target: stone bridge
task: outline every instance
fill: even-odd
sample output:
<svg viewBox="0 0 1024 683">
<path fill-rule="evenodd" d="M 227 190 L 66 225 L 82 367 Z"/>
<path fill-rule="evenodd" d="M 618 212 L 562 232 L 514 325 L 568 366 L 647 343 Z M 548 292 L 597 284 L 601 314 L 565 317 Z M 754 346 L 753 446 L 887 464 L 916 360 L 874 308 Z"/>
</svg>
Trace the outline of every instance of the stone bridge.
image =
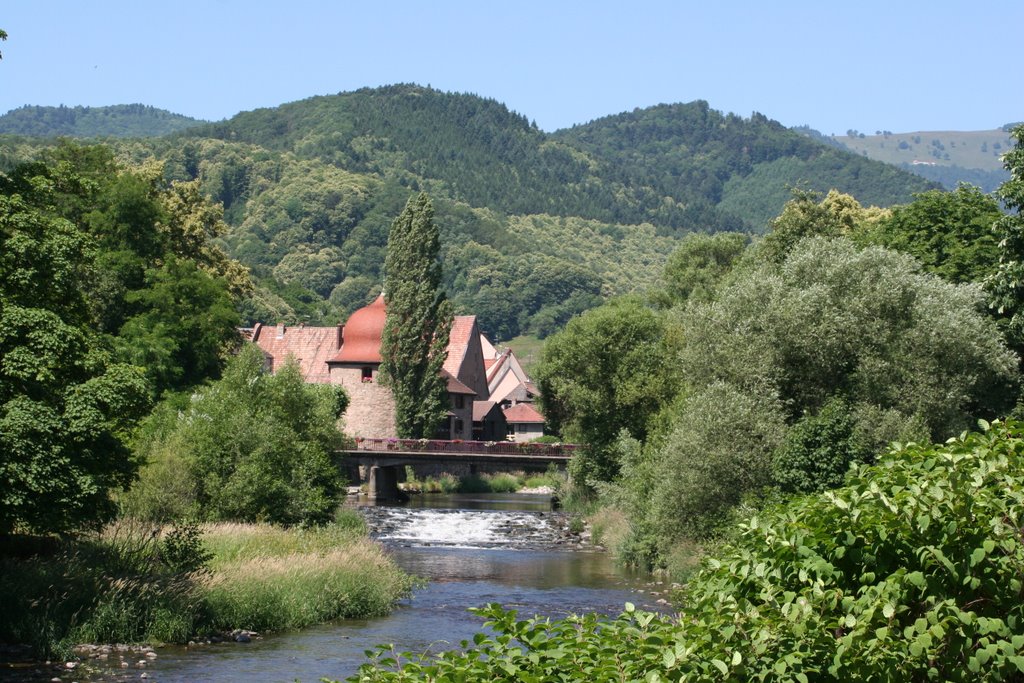
<svg viewBox="0 0 1024 683">
<path fill-rule="evenodd" d="M 368 498 L 377 501 L 399 500 L 400 494 L 398 483 L 405 480 L 405 466 L 412 466 L 418 474 L 447 472 L 474 474 L 481 471 L 543 470 L 553 463 L 563 470 L 578 446 L 571 444 L 549 444 L 445 440 L 373 439 L 359 438 L 354 449 L 342 451 L 349 466 L 356 466 L 365 474 L 360 477 L 368 483 Z"/>
</svg>

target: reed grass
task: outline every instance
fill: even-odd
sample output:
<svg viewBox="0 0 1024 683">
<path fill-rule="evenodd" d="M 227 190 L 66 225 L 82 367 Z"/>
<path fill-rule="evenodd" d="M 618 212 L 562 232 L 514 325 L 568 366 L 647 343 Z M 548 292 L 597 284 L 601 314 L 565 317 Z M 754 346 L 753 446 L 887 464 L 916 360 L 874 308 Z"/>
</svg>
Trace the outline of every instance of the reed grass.
<svg viewBox="0 0 1024 683">
<path fill-rule="evenodd" d="M 354 512 L 342 515 L 336 525 L 306 529 L 244 524 L 217 524 L 200 527 L 201 546 L 191 549 L 205 565 L 196 571 L 182 570 L 180 562 L 169 562 L 166 529 L 124 521 L 108 527 L 102 533 L 71 540 L 57 540 L 0 549 L 0 595 L 4 596 L 4 609 L 0 611 L 0 642 L 30 644 L 38 657 L 63 657 L 78 643 L 185 642 L 191 637 L 240 628 L 263 631 L 293 629 L 339 618 L 371 617 L 386 613 L 411 588 L 411 580 L 367 538 L 361 518 Z"/>
<path fill-rule="evenodd" d="M 409 579 L 386 558 L 378 547 L 367 540 L 361 540 L 344 548 L 323 552 L 296 553 L 279 556 L 257 556 L 224 563 L 201 584 L 209 625 L 216 630 L 239 628 L 260 631 L 294 629 L 339 618 L 364 618 L 386 614 L 396 599 L 410 589 Z"/>
</svg>

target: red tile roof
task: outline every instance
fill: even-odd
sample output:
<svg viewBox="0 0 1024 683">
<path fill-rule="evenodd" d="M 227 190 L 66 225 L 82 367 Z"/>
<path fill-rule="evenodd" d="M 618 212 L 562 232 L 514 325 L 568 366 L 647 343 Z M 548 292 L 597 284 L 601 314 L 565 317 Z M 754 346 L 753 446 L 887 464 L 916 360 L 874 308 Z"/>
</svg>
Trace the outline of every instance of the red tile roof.
<svg viewBox="0 0 1024 683">
<path fill-rule="evenodd" d="M 476 316 L 455 316 L 453 322 L 449 336 L 448 353 L 443 368 L 453 375 L 458 376 L 470 342 L 472 338 L 476 320 Z"/>
<path fill-rule="evenodd" d="M 442 369 L 441 373 L 447 380 L 447 390 L 449 393 L 460 394 L 476 395 L 478 393 L 464 384 L 450 373 L 443 369 Z"/>
<path fill-rule="evenodd" d="M 330 360 L 334 362 L 361 363 L 380 363 L 382 359 L 380 353 L 381 340 L 386 318 L 384 295 L 382 294 L 370 304 L 352 313 L 344 327 L 343 342 L 340 352 Z"/>
<path fill-rule="evenodd" d="M 264 326 L 258 323 L 252 330 L 251 339 L 271 361 L 271 371 L 276 372 L 283 366 L 288 356 L 294 356 L 299 362 L 300 368 L 306 381 L 313 383 L 330 383 L 329 370 L 326 361 L 337 352 L 340 333 L 339 327 L 310 327 L 298 326 L 290 327 L 282 324 L 275 326 Z"/>
<path fill-rule="evenodd" d="M 507 423 L 543 423 L 545 418 L 530 404 L 526 403 L 519 403 L 503 410 Z"/>
<path fill-rule="evenodd" d="M 494 407 L 495 403 L 492 401 L 478 401 L 473 402 L 473 422 L 482 422 Z"/>
</svg>

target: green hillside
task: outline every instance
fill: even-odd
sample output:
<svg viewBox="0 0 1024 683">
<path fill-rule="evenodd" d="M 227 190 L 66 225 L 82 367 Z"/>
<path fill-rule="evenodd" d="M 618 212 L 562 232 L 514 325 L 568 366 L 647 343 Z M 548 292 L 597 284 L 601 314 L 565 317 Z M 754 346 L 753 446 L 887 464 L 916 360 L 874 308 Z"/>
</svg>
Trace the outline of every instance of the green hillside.
<svg viewBox="0 0 1024 683">
<path fill-rule="evenodd" d="M 710 108 L 705 101 L 684 104 L 662 105 L 603 118 L 591 123 L 555 133 L 554 137 L 583 151 L 613 171 L 612 177 L 623 177 L 644 188 L 663 204 L 675 202 L 670 215 L 682 217 L 680 224 L 705 230 L 736 229 L 733 219 L 742 220 L 742 228 L 762 232 L 769 217 L 777 215 L 793 186 L 822 191 L 834 188 L 857 197 L 862 203 L 883 206 L 910 201 L 911 193 L 927 189 L 929 185 L 908 174 L 814 141 L 758 113 L 747 119 L 731 114 L 725 115 Z"/>
<path fill-rule="evenodd" d="M 748 176 L 758 164 L 794 157 L 811 164 L 825 153 L 836 161 L 809 168 L 805 181 L 816 181 L 824 191 L 834 187 L 862 198 L 867 203 L 886 205 L 910 199 L 911 193 L 929 187 L 918 179 L 822 146 L 760 115 L 748 119 L 713 111 L 706 102 L 659 106 L 609 117 L 548 135 L 496 101 L 470 95 L 446 93 L 413 85 L 397 85 L 305 100 L 275 108 L 245 112 L 225 122 L 192 129 L 186 135 L 245 142 L 326 162 L 354 172 L 371 173 L 387 178 L 423 181 L 449 198 L 511 214 L 544 214 L 581 217 L 621 224 L 651 223 L 666 233 L 682 234 L 694 230 L 762 230 L 762 216 L 750 217 L 720 208 L 726 181 Z"/>
<path fill-rule="evenodd" d="M 883 132 L 875 135 L 857 133 L 833 138 L 855 154 L 894 165 L 917 174 L 953 190 L 960 181 L 976 185 L 989 193 L 1009 177 L 1002 166 L 1001 155 L 1012 146 L 1007 130 L 999 130 L 964 132 L 950 131 L 922 131 L 906 133 Z"/>
<path fill-rule="evenodd" d="M 223 205 L 231 229 L 222 246 L 250 268 L 259 286 L 242 311 L 245 319 L 332 324 L 379 293 L 389 225 L 413 193 L 426 190 L 433 198 L 441 232 L 446 284 L 458 309 L 478 314 L 483 329 L 501 341 L 526 333 L 542 337 L 560 328 L 572 316 L 614 295 L 640 291 L 656 282 L 679 237 L 694 231 L 762 231 L 769 217 L 779 214 L 792 186 L 823 190 L 835 187 L 871 205 L 904 202 L 931 185 L 916 176 L 809 139 L 757 114 L 749 119 L 713 111 L 706 102 L 651 107 L 546 135 L 526 118 L 493 100 L 410 85 L 397 85 L 315 98 L 240 114 L 220 123 L 200 125 L 160 138 L 116 141 L 119 156 L 140 163 L 154 157 L 164 162 L 168 180 L 200 180 L 204 193 Z M 41 153 L 56 142 L 10 137 L 0 140 L 0 168 Z"/>
<path fill-rule="evenodd" d="M 186 129 L 205 122 L 141 104 L 129 104 L 100 107 L 26 106 L 11 111 L 0 117 L 0 134 L 46 137 L 62 136 L 84 138 L 117 137 L 158 137 Z"/>
</svg>

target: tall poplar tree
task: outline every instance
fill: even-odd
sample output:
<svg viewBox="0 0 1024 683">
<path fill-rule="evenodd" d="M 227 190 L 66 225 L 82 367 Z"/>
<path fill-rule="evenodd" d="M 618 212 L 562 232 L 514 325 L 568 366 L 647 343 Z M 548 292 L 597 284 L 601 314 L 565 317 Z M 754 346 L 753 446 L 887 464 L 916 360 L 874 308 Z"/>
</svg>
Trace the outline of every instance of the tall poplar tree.
<svg viewBox="0 0 1024 683">
<path fill-rule="evenodd" d="M 385 299 L 387 314 L 381 348 L 383 380 L 391 387 L 396 407 L 396 428 L 400 438 L 422 438 L 430 435 L 445 418 L 448 410 L 447 383 L 441 372 L 446 355 L 453 315 L 451 305 L 443 291 L 439 233 L 434 221 L 432 203 L 424 192 L 409 201 L 390 229 L 385 264 Z"/>
</svg>

